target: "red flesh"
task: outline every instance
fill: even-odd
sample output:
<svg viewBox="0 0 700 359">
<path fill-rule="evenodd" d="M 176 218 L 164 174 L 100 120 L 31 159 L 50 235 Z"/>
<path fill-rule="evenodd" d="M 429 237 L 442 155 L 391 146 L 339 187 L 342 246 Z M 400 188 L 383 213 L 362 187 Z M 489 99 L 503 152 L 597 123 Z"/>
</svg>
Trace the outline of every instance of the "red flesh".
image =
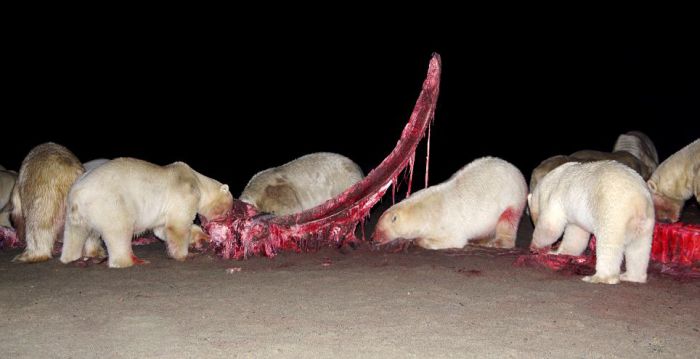
<svg viewBox="0 0 700 359">
<path fill-rule="evenodd" d="M 649 271 L 681 278 L 700 278 L 700 225 L 692 224 L 686 224 L 678 222 L 673 224 L 656 223 L 653 238 L 650 259 Z M 595 272 L 595 237 L 592 237 L 587 253 L 580 256 L 556 255 L 546 253 L 523 255 L 518 257 L 514 264 L 518 266 L 526 265 L 531 266 L 541 266 L 557 271 L 562 271 L 574 274 L 591 274 Z"/>
<path fill-rule="evenodd" d="M 11 228 L 0 226 L 0 249 L 7 248 L 17 248 L 24 247 L 24 243 L 20 241 L 16 234 L 15 230 Z"/>
<path fill-rule="evenodd" d="M 416 148 L 433 119 L 439 90 L 441 67 L 440 55 L 434 54 L 430 62 L 428 73 L 412 114 L 395 148 L 381 164 L 373 170 L 362 180 L 341 194 L 316 207 L 296 214 L 278 217 L 258 216 L 255 208 L 245 203 L 235 200 L 231 214 L 222 219 L 203 223 L 203 228 L 211 237 L 210 248 L 225 258 L 241 259 L 253 255 L 264 255 L 272 257 L 280 250 L 290 249 L 297 251 L 316 248 L 325 244 L 341 245 L 347 242 L 354 242 L 358 240 L 354 234 L 357 224 L 365 220 L 370 210 L 382 197 L 390 185 L 396 185 L 397 176 L 408 166 L 410 170 L 408 185 L 409 194 Z"/>
</svg>

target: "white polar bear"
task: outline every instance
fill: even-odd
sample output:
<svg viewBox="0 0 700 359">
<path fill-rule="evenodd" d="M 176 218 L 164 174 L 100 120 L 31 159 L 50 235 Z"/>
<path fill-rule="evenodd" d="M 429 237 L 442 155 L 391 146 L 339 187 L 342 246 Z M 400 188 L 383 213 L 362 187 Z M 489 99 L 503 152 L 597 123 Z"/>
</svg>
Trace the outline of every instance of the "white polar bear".
<svg viewBox="0 0 700 359">
<path fill-rule="evenodd" d="M 694 194 L 699 204 L 700 202 L 700 139 L 697 139 L 677 152 L 672 155 L 660 164 L 647 183 L 652 192 L 656 211 L 656 216 L 657 220 L 667 222 L 676 222 L 679 220 L 681 211 L 685 203 Z"/>
<path fill-rule="evenodd" d="M 190 246 L 196 248 L 203 248 L 204 244 L 209 241 L 209 236 L 203 231 L 201 227 L 197 225 L 192 225 L 192 235 L 191 239 Z M 83 163 L 86 173 L 93 169 L 98 167 L 110 161 L 110 159 L 98 158 L 99 159 L 94 159 L 87 162 Z M 85 254 L 88 256 L 93 256 L 95 255 Z"/>
<path fill-rule="evenodd" d="M 461 169 L 445 182 L 416 192 L 406 199 L 396 204 L 383 213 L 376 226 L 372 239 L 382 245 L 398 239 L 414 240 L 417 245 L 427 249 L 463 248 L 470 240 L 478 240 L 478 244 L 501 248 L 514 248 L 518 225 L 526 203 L 527 185 L 522 173 L 513 165 L 501 159 L 492 157 L 485 157 L 473 161 Z"/>
<path fill-rule="evenodd" d="M 139 261 L 133 254 L 131 244 L 132 236 L 150 229 L 166 242 L 169 255 L 178 260 L 184 260 L 188 253 L 188 246 L 192 241 L 191 237 L 201 231 L 192 223 L 197 213 L 210 220 L 223 215 L 232 208 L 233 198 L 226 185 L 200 174 L 184 163 L 178 162 L 165 166 L 160 166 L 132 158 L 117 158 L 94 169 L 74 183 L 68 197 L 68 213 L 66 221 L 61 262 L 66 263 L 79 259 L 84 244 L 88 239 L 92 241 L 101 236 L 106 245 L 109 258 L 108 263 L 111 268 L 129 267 Z"/>
<path fill-rule="evenodd" d="M 271 168 L 260 172 L 253 176 L 246 186 L 239 198 L 241 201 L 251 204 L 261 211 L 272 213 L 279 216 L 297 213 L 314 207 L 336 196 L 363 179 L 364 175 L 360 167 L 347 157 L 333 153 L 313 153 L 296 159 L 278 167 Z"/>
<path fill-rule="evenodd" d="M 651 196 L 641 176 L 629 168 L 615 161 L 599 161 L 588 163 L 567 163 L 558 167 L 545 176 L 532 194 L 528 198 L 531 216 L 535 225 L 531 247 L 536 249 L 551 245 L 564 233 L 563 240 L 555 254 L 581 255 L 587 246 L 592 232 L 596 237 L 596 251 L 597 259 L 595 276 L 583 277 L 584 282 L 615 284 L 620 280 L 645 283 L 654 227 L 654 210 Z M 620 275 L 623 253 L 626 261 L 626 272 Z"/>
<path fill-rule="evenodd" d="M 16 172 L 0 169 L 0 226 L 11 227 L 11 224 L 9 219 L 12 207 L 10 199 L 14 187 L 18 176 Z"/>
</svg>

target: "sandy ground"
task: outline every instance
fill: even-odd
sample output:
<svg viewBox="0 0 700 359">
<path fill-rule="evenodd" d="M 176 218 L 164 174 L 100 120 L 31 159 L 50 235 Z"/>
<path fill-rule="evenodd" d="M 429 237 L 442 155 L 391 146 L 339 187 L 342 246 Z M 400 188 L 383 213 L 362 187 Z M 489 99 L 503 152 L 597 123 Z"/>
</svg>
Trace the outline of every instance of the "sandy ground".
<svg viewBox="0 0 700 359">
<path fill-rule="evenodd" d="M 391 253 L 363 248 L 345 253 L 329 248 L 313 254 L 283 253 L 274 259 L 254 258 L 244 261 L 226 261 L 203 253 L 183 263 L 167 259 L 163 244 L 135 247 L 136 254 L 151 264 L 123 270 L 109 270 L 104 263 L 83 267 L 62 264 L 56 260 L 30 265 L 9 262 L 18 251 L 0 252 L 0 358 L 220 358 L 243 357 L 435 358 L 439 357 L 522 358 L 583 358 L 700 357 L 700 280 L 681 281 L 652 274 L 647 284 L 591 285 L 577 277 L 542 269 L 511 266 L 517 254 L 476 249 L 457 252 L 428 251 L 412 247 L 407 252 Z M 523 220 L 517 245 L 526 247 L 533 229 L 528 219 Z"/>
</svg>

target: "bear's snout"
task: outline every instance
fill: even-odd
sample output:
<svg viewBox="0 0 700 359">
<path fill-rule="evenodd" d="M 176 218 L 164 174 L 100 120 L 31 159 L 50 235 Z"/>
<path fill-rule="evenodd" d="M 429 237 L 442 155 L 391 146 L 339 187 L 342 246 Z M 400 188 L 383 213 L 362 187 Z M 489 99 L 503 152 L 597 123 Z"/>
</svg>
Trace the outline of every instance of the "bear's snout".
<svg viewBox="0 0 700 359">
<path fill-rule="evenodd" d="M 377 244 L 383 244 L 387 242 L 387 237 L 386 235 L 381 229 L 377 228 L 373 233 L 371 237 L 371 241 L 376 243 Z"/>
</svg>

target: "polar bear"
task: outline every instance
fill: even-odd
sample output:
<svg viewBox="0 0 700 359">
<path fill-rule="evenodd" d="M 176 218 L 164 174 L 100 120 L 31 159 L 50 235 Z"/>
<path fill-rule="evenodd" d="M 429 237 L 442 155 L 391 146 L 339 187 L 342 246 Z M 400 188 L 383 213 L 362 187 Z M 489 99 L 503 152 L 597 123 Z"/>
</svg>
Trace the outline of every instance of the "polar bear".
<svg viewBox="0 0 700 359">
<path fill-rule="evenodd" d="M 527 185 L 522 173 L 513 165 L 501 159 L 492 157 L 485 157 L 473 161 L 461 169 L 445 182 L 416 192 L 406 199 L 394 205 L 382 214 L 376 226 L 372 239 L 382 245 L 398 239 L 414 240 L 418 246 L 429 249 L 463 248 L 470 240 L 478 240 L 478 244 L 501 248 L 514 248 L 518 225 L 526 203 Z"/>
<path fill-rule="evenodd" d="M 647 182 L 649 188 L 652 192 L 656 211 L 656 216 L 657 220 L 667 222 L 676 222 L 680 219 L 680 214 L 686 200 L 695 195 L 697 201 L 700 203 L 700 198 L 698 195 L 700 191 L 700 139 L 697 139 L 672 155 L 661 163 L 651 177 Z"/>
<path fill-rule="evenodd" d="M 583 277 L 584 282 L 615 284 L 620 280 L 645 283 L 654 227 L 654 210 L 651 196 L 641 176 L 629 168 L 615 161 L 598 161 L 587 163 L 567 163 L 558 167 L 545 176 L 533 193 L 528 196 L 529 208 L 535 227 L 530 248 L 537 249 L 549 246 L 564 234 L 562 242 L 554 254 L 581 255 L 587 246 L 591 233 L 597 237 L 596 248 L 597 261 L 595 275 Z M 626 272 L 620 275 L 623 253 L 626 263 Z"/>
<path fill-rule="evenodd" d="M 640 173 L 646 181 L 656 169 L 659 163 L 657 151 L 654 144 L 647 135 L 639 131 L 631 131 L 619 136 L 616 141 L 613 148 L 613 152 L 621 151 L 625 151 L 631 154 L 639 160 L 643 170 Z"/>
<path fill-rule="evenodd" d="M 202 248 L 206 242 L 208 242 L 210 238 L 203 230 L 199 225 L 193 225 L 190 246 L 196 248 Z M 91 170 L 100 166 L 110 161 L 110 159 L 98 158 L 99 159 L 94 159 L 87 162 L 83 163 L 86 173 L 84 175 Z M 91 257 L 96 255 L 84 254 Z"/>
<path fill-rule="evenodd" d="M 133 235 L 149 230 L 166 242 L 169 255 L 178 260 L 186 260 L 191 237 L 202 231 L 192 223 L 197 213 L 210 220 L 226 214 L 232 208 L 233 198 L 227 185 L 200 174 L 181 161 L 165 166 L 160 166 L 132 158 L 118 158 L 95 168 L 75 183 L 68 197 L 68 209 L 61 262 L 68 263 L 80 258 L 85 241 L 101 237 L 107 247 L 109 268 L 128 267 L 140 262 L 133 254 L 131 244 Z"/>
<path fill-rule="evenodd" d="M 17 173 L 13 171 L 8 171 L 0 168 L 0 226 L 11 227 L 11 224 L 9 219 L 12 207 L 10 199 L 11 199 L 11 194 L 16 182 L 17 178 Z"/>
<path fill-rule="evenodd" d="M 300 212 L 314 207 L 336 196 L 363 179 L 364 175 L 360 167 L 348 158 L 339 154 L 322 152 L 305 155 L 278 167 L 271 168 L 255 174 L 248 183 L 238 199 L 254 206 L 259 210 L 281 216 Z"/>
<path fill-rule="evenodd" d="M 16 184 L 12 192 L 12 220 L 15 226 L 18 239 L 27 243 L 24 252 L 14 258 L 13 261 L 26 262 L 39 262 L 51 259 L 53 246 L 56 241 L 61 235 L 65 219 L 66 207 L 66 198 L 71 187 L 77 178 L 83 174 L 84 170 L 83 166 L 73 153 L 63 146 L 50 142 L 39 145 L 31 150 L 22 162 Z"/>
</svg>

